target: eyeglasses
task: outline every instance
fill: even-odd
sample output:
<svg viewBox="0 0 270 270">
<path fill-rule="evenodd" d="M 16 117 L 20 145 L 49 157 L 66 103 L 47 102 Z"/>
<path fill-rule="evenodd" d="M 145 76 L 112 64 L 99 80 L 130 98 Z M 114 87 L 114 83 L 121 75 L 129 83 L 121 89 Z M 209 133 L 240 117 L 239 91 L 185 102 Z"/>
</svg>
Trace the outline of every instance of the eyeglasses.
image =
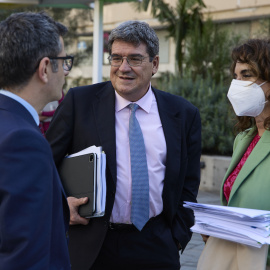
<svg viewBox="0 0 270 270">
<path fill-rule="evenodd" d="M 124 59 L 126 59 L 128 64 L 133 67 L 134 66 L 140 66 L 145 58 L 150 57 L 148 56 L 145 57 L 141 55 L 132 55 L 125 57 L 124 57 L 117 55 L 112 55 L 108 57 L 108 58 L 110 65 L 116 67 L 120 67 L 123 62 Z"/>
<path fill-rule="evenodd" d="M 66 71 L 70 71 L 72 68 L 73 64 L 74 56 L 68 55 L 64 57 L 49 57 L 51 60 L 55 60 L 59 59 L 64 60 L 63 65 L 63 69 Z"/>
</svg>

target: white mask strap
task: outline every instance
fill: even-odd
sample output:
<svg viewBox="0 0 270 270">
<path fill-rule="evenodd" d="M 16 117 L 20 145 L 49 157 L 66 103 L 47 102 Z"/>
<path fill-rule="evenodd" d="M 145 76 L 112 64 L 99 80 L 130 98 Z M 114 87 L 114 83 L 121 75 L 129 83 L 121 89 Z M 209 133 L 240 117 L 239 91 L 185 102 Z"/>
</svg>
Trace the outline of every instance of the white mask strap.
<svg viewBox="0 0 270 270">
<path fill-rule="evenodd" d="M 260 87 L 266 83 L 268 82 L 266 81 L 262 83 L 263 84 L 257 85 Z"/>
</svg>

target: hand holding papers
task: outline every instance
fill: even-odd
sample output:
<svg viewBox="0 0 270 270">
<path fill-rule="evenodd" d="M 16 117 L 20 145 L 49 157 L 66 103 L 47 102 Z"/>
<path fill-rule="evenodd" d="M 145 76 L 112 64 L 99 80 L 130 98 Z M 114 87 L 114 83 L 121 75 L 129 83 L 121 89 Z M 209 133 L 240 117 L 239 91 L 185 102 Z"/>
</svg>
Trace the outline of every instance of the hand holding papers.
<svg viewBox="0 0 270 270">
<path fill-rule="evenodd" d="M 88 203 L 79 207 L 79 214 L 83 217 L 87 217 L 87 218 L 103 216 L 105 212 L 106 190 L 106 155 L 102 151 L 102 147 L 91 146 L 81 151 L 66 157 L 63 161 L 59 169 L 59 173 L 65 190 L 68 196 L 72 196 L 78 198 L 84 197 L 88 197 Z"/>
<path fill-rule="evenodd" d="M 228 240 L 260 248 L 264 244 L 270 244 L 270 211 L 258 210 L 214 205 L 185 202 L 184 207 L 190 208 L 194 211 L 195 219 L 195 225 L 190 229 L 194 232 Z"/>
</svg>

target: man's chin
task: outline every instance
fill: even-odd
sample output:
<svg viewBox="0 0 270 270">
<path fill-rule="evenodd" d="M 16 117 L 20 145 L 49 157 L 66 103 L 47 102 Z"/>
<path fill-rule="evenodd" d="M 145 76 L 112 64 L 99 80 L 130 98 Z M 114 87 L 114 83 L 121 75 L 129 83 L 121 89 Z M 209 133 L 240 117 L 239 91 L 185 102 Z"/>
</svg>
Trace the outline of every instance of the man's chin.
<svg viewBox="0 0 270 270">
<path fill-rule="evenodd" d="M 121 80 L 121 82 L 115 85 L 119 88 L 117 89 L 124 89 L 122 90 L 127 89 L 131 89 L 135 86 L 134 81 L 135 80 L 125 80 L 127 81 Z"/>
</svg>

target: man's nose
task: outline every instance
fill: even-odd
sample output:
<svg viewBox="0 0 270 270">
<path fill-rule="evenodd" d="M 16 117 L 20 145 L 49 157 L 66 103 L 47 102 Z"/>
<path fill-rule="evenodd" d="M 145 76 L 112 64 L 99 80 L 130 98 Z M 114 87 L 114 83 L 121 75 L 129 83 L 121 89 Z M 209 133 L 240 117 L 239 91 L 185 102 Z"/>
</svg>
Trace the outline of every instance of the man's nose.
<svg viewBox="0 0 270 270">
<path fill-rule="evenodd" d="M 70 71 L 64 70 L 64 75 L 67 76 L 68 76 Z"/>
<path fill-rule="evenodd" d="M 125 70 L 130 70 L 130 65 L 129 65 L 126 57 L 123 57 L 122 63 L 121 64 L 119 68 L 119 70 L 122 70 L 120 71 Z"/>
</svg>

